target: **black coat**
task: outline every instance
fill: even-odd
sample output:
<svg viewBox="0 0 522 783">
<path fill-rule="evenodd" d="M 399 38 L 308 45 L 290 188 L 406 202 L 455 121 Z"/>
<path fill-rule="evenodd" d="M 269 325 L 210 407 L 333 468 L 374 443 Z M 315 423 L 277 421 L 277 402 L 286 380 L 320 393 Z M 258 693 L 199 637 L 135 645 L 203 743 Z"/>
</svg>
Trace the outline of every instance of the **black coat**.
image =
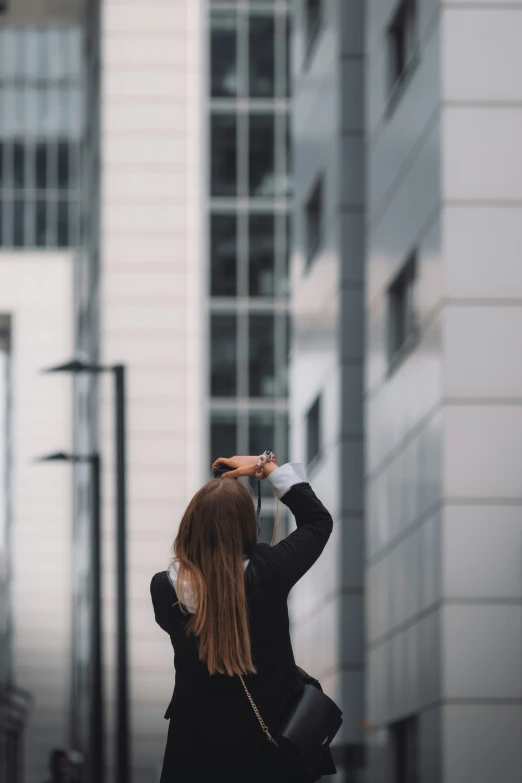
<svg viewBox="0 0 522 783">
<path fill-rule="evenodd" d="M 228 783 L 292 783 L 311 783 L 324 774 L 335 774 L 335 766 L 328 749 L 316 775 L 296 777 L 274 773 L 273 748 L 262 731 L 239 678 L 216 674 L 210 677 L 206 664 L 198 659 L 197 639 L 184 633 L 188 617 L 180 609 L 175 591 L 164 570 L 152 578 L 151 591 L 156 621 L 170 636 L 174 652 L 174 663 L 176 675 L 174 693 L 165 716 L 170 722 L 161 783 L 205 783 L 224 780 Z M 285 704 L 302 687 L 296 671 L 289 630 L 287 599 L 290 590 L 318 559 L 332 531 L 332 518 L 308 484 L 302 483 L 293 486 L 281 499 L 296 517 L 297 529 L 274 547 L 259 543 L 253 548 L 245 574 L 253 661 L 258 673 L 245 677 L 246 684 L 267 726 L 274 730 Z"/>
</svg>

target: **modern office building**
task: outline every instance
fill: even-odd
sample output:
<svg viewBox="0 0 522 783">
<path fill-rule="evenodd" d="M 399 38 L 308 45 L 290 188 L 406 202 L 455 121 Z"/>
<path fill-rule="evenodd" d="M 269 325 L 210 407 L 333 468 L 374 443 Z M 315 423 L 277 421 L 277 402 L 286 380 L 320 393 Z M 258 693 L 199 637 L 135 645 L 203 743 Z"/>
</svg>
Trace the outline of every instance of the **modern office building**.
<svg viewBox="0 0 522 783">
<path fill-rule="evenodd" d="M 291 373 L 292 440 L 295 455 L 307 444 L 315 483 L 337 516 L 339 542 L 348 542 L 352 527 L 343 510 L 363 507 L 356 487 L 365 479 L 365 574 L 349 556 L 362 553 L 362 544 L 330 547 L 321 590 L 313 580 L 298 595 L 296 636 L 317 673 L 332 671 L 330 681 L 348 716 L 347 742 L 365 742 L 365 770 L 349 771 L 347 779 L 376 783 L 473 783 L 491 780 L 518 781 L 522 772 L 521 588 L 520 391 L 522 172 L 519 143 L 521 121 L 519 70 L 522 12 L 521 3 L 440 3 L 435 0 L 370 0 L 363 2 L 305 2 L 300 4 L 294 102 L 296 229 L 293 263 L 295 334 Z M 361 429 L 352 417 L 359 411 L 364 386 L 364 465 L 349 458 Z M 353 606 L 350 589 L 365 584 L 366 616 L 363 641 L 360 606 Z M 313 647 L 314 632 L 338 625 L 330 648 Z M 361 351 L 364 332 L 364 383 L 352 385 Z M 353 682 L 364 665 L 364 698 Z M 312 597 L 318 602 L 314 619 L 303 616 Z M 343 641 L 356 655 L 342 658 Z M 364 232 L 359 218 L 365 192 Z M 360 141 L 364 106 L 365 145 Z M 351 443 L 344 455 L 339 443 Z"/>
<path fill-rule="evenodd" d="M 292 273 L 293 336 L 290 367 L 291 455 L 308 463 L 308 475 L 316 491 L 334 517 L 334 533 L 318 563 L 293 590 L 294 647 L 299 665 L 312 672 L 344 710 L 344 724 L 336 739 L 334 753 L 342 783 L 355 780 L 364 762 L 363 744 L 365 647 L 364 642 L 364 542 L 363 499 L 364 452 L 363 429 L 364 296 L 363 285 L 365 233 L 364 140 L 364 37 L 362 0 L 315 2 L 296 3 L 293 61 L 294 85 L 293 117 L 295 198 Z"/>
<path fill-rule="evenodd" d="M 283 462 L 288 452 L 287 372 L 289 339 L 289 293 L 290 211 L 292 191 L 290 133 L 290 40 L 291 28 L 290 5 L 287 0 L 239 2 L 216 0 L 208 5 L 210 36 L 208 97 L 207 102 L 210 154 L 207 204 L 209 273 L 206 281 L 210 322 L 209 366 L 210 461 L 220 456 L 245 453 L 258 454 L 270 446 Z M 274 515 L 274 497 L 270 487 L 262 486 L 266 493 L 261 521 L 263 538 L 271 539 Z"/>
<path fill-rule="evenodd" d="M 185 0 L 156 0 L 145 5 L 134 0 L 20 0 L 2 18 L 0 83 L 2 100 L 2 240 L 0 252 L 0 317 L 11 324 L 12 452 L 12 595 L 14 680 L 32 692 L 33 704 L 25 739 L 24 783 L 36 783 L 45 776 L 48 753 L 55 746 L 77 751 L 77 775 L 91 782 L 92 709 L 93 705 L 91 562 L 92 477 L 89 465 L 32 465 L 33 457 L 62 449 L 84 457 L 100 452 L 102 459 L 103 636 L 107 781 L 117 780 L 116 684 L 114 399 L 110 375 L 39 376 L 39 370 L 76 356 L 91 363 L 127 364 L 128 488 L 128 553 L 129 781 L 147 783 L 159 779 L 167 727 L 163 716 L 173 685 L 171 645 L 154 623 L 148 591 L 151 575 L 167 566 L 177 525 L 189 497 L 208 475 L 211 455 L 273 447 L 283 459 L 287 451 L 288 256 L 290 239 L 289 4 L 286 0 L 202 3 Z M 263 534 L 267 536 L 275 505 L 265 498 Z"/>
<path fill-rule="evenodd" d="M 77 242 L 79 209 L 78 155 L 81 137 L 82 53 L 81 16 L 75 3 L 48 4 L 19 1 L 0 16 L 0 353 L 1 364 L 0 419 L 0 507 L 2 638 L 0 776 L 8 781 L 39 780 L 46 776 L 48 752 L 56 745 L 67 744 L 70 713 L 69 686 L 71 635 L 71 476 L 66 469 L 49 470 L 35 464 L 35 458 L 69 442 L 72 424 L 69 387 L 58 379 L 43 379 L 39 370 L 73 351 L 73 248 Z"/>
</svg>

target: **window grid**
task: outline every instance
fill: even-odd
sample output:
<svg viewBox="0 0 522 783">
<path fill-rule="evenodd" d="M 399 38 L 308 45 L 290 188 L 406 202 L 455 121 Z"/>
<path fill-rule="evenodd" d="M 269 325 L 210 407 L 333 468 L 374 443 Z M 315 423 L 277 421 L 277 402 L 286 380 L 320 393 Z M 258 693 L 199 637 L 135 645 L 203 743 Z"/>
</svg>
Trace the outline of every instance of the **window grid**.
<svg viewBox="0 0 522 783">
<path fill-rule="evenodd" d="M 80 158 L 83 124 L 82 31 L 76 27 L 44 28 L 8 27 L 0 30 L 0 246 L 19 248 L 55 248 L 75 246 L 79 240 Z"/>
<path fill-rule="evenodd" d="M 273 440 L 263 448 L 271 447 L 286 460 L 288 448 L 287 380 L 289 302 L 288 270 L 290 203 L 290 185 L 287 141 L 290 133 L 289 122 L 288 33 L 290 21 L 290 4 L 282 0 L 238 0 L 231 2 L 211 0 L 211 17 L 224 12 L 236 14 L 237 40 L 235 50 L 237 77 L 230 76 L 232 68 L 219 65 L 234 89 L 210 88 L 209 107 L 210 123 L 217 116 L 235 118 L 230 123 L 232 138 L 224 139 L 225 146 L 236 138 L 235 174 L 216 186 L 215 174 L 210 183 L 209 223 L 219 215 L 236 216 L 236 277 L 235 296 L 231 285 L 227 296 L 216 296 L 218 284 L 211 288 L 210 313 L 236 314 L 237 394 L 233 397 L 210 397 L 211 451 L 217 448 L 217 432 L 228 433 L 228 442 L 235 437 L 237 453 L 248 453 L 253 446 L 252 433 L 268 432 L 258 423 L 270 419 L 273 423 Z M 273 321 L 270 331 L 273 341 L 273 389 L 269 389 L 266 379 L 261 378 L 260 389 L 271 393 L 260 397 L 250 397 L 253 368 L 250 342 L 256 338 L 250 328 L 257 323 L 255 318 L 268 315 Z M 273 79 L 270 62 L 257 60 L 257 80 L 252 81 L 250 38 L 252 28 L 270 30 L 272 20 L 274 56 Z M 273 222 L 273 237 L 262 245 L 262 232 L 253 230 L 256 216 Z M 253 159 L 250 143 L 256 136 L 261 145 Z M 268 162 L 273 154 L 273 169 L 259 166 L 264 155 Z M 264 280 L 254 278 L 262 265 L 266 265 L 267 273 Z M 211 150 L 218 161 L 220 156 L 215 139 L 211 139 Z M 274 506 L 271 499 L 266 506 L 269 511 Z M 252 270 L 257 257 L 260 263 Z"/>
</svg>

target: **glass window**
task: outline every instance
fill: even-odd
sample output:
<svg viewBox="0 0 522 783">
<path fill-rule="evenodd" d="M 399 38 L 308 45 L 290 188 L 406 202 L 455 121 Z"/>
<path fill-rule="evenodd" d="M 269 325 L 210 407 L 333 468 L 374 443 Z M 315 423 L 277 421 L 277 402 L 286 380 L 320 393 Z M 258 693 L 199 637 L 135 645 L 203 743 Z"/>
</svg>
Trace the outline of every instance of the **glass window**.
<svg viewBox="0 0 522 783">
<path fill-rule="evenodd" d="M 25 146 L 21 143 L 15 143 L 13 146 L 13 183 L 15 188 L 20 189 L 24 187 L 25 177 Z"/>
<path fill-rule="evenodd" d="M 249 20 L 249 93 L 251 97 L 269 98 L 274 96 L 275 88 L 275 22 L 273 16 L 252 15 Z"/>
<path fill-rule="evenodd" d="M 45 247 L 47 244 L 47 205 L 45 200 L 39 199 L 36 203 L 35 241 L 36 247 Z"/>
<path fill-rule="evenodd" d="M 417 297 L 417 254 L 415 250 L 409 257 L 388 289 L 388 354 L 390 370 L 394 368 L 415 345 L 418 332 Z"/>
<path fill-rule="evenodd" d="M 25 247 L 70 247 L 76 241 L 75 230 L 78 218 L 79 201 L 71 196 L 71 191 L 77 184 L 81 137 L 77 131 L 77 124 L 83 116 L 71 102 L 71 96 L 83 96 L 83 89 L 76 79 L 80 74 L 79 64 L 83 55 L 83 35 L 80 28 L 6 29 L 1 32 L 0 63 L 0 135 L 4 152 L 0 169 L 0 184 L 17 192 L 4 201 L 4 230 L 0 240 L 2 246 Z M 47 191 L 60 189 L 60 195 Z"/>
<path fill-rule="evenodd" d="M 211 322 L 211 396 L 235 396 L 237 392 L 237 324 L 235 315 L 212 314 Z"/>
<path fill-rule="evenodd" d="M 63 141 L 57 143 L 57 184 L 59 189 L 67 189 L 70 183 L 69 166 L 69 146 L 67 142 Z"/>
<path fill-rule="evenodd" d="M 253 413 L 250 415 L 249 430 L 249 454 L 258 455 L 270 447 L 276 453 L 275 434 L 275 424 L 274 415 L 271 411 L 264 413 Z"/>
<path fill-rule="evenodd" d="M 307 444 L 307 460 L 308 464 L 320 457 L 321 447 L 321 397 L 319 396 L 313 403 L 306 416 Z"/>
<path fill-rule="evenodd" d="M 418 783 L 421 778 L 418 716 L 413 715 L 390 725 L 389 729 L 393 758 L 394 775 L 393 780 L 397 783 Z"/>
<path fill-rule="evenodd" d="M 48 155 L 47 157 L 48 148 L 47 144 L 41 142 L 36 145 L 35 155 L 36 175 L 36 187 L 39 189 L 45 189 L 48 185 Z"/>
<path fill-rule="evenodd" d="M 71 238 L 71 230 L 69 215 L 69 202 L 64 199 L 59 199 L 57 203 L 57 247 L 67 247 L 72 245 Z"/>
<path fill-rule="evenodd" d="M 306 24 L 306 31 L 308 55 L 310 55 L 316 43 L 322 25 L 323 5 L 322 0 L 306 0 L 305 14 Z"/>
<path fill-rule="evenodd" d="M 211 218 L 211 245 L 210 249 L 211 263 L 211 296 L 236 296 L 237 290 L 237 220 L 235 215 L 225 214 L 213 214 Z"/>
<path fill-rule="evenodd" d="M 323 207 L 323 181 L 321 176 L 313 188 L 305 207 L 306 213 L 306 239 L 307 265 L 311 263 L 320 248 L 322 241 Z"/>
<path fill-rule="evenodd" d="M 249 318 L 249 344 L 250 348 L 249 383 L 249 393 L 251 397 L 264 397 L 273 396 L 275 392 L 274 327 L 274 316 L 270 314 L 252 314 Z"/>
<path fill-rule="evenodd" d="M 13 203 L 13 245 L 16 247 L 23 247 L 25 243 L 25 206 L 24 201 L 17 199 Z"/>
<path fill-rule="evenodd" d="M 275 159 L 274 144 L 274 116 L 270 114 L 251 114 L 249 126 L 249 194 L 254 197 L 270 197 L 274 195 L 274 179 L 275 175 L 274 166 Z"/>
<path fill-rule="evenodd" d="M 236 114 L 213 114 L 211 122 L 211 195 L 218 197 L 235 197 L 237 189 L 237 163 L 236 159 L 237 141 Z"/>
<path fill-rule="evenodd" d="M 237 422 L 234 414 L 223 414 L 213 412 L 211 419 L 211 441 L 210 448 L 211 452 L 210 457 L 212 463 L 219 457 L 229 457 L 234 456 L 237 452 Z"/>
<path fill-rule="evenodd" d="M 414 59 L 417 46 L 417 7 L 416 0 L 402 0 L 396 12 L 388 29 L 388 41 L 390 72 L 390 91 L 394 91 L 397 86 L 401 83 L 407 74 Z"/>
<path fill-rule="evenodd" d="M 275 293 L 275 221 L 273 215 L 262 215 L 254 214 L 249 216 L 249 295 L 253 297 L 273 297 Z"/>
<path fill-rule="evenodd" d="M 232 12 L 223 12 L 213 11 L 211 15 L 211 43 L 210 66 L 211 70 L 210 77 L 212 97 L 234 97 L 237 93 L 237 31 L 236 14 Z"/>
</svg>

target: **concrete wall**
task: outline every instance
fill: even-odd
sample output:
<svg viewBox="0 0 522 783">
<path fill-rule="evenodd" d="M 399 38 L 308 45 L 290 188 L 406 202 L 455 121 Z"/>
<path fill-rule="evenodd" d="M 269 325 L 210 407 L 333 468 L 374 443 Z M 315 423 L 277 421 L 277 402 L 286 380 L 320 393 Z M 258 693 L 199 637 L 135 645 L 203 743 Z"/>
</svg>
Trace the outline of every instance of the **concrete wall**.
<svg viewBox="0 0 522 783">
<path fill-rule="evenodd" d="M 30 692 L 34 700 L 25 738 L 25 783 L 39 783 L 46 775 L 49 750 L 55 747 L 67 747 L 69 740 L 69 717 L 72 531 L 71 473 L 69 465 L 35 465 L 34 458 L 69 446 L 72 420 L 70 379 L 59 376 L 41 376 L 41 369 L 60 362 L 72 352 L 72 287 L 73 259 L 69 253 L 21 253 L 2 251 L 0 255 L 0 314 L 11 316 L 12 340 L 12 508 L 12 589 L 14 628 L 13 662 L 15 683 Z"/>
<path fill-rule="evenodd" d="M 520 466 L 522 462 L 522 264 L 522 156 L 519 142 L 522 129 L 522 86 L 516 76 L 521 67 L 522 3 L 500 4 L 492 2 L 474 5 L 446 3 L 441 16 L 444 55 L 441 69 L 444 106 L 441 123 L 443 158 L 445 309 L 443 319 L 444 362 L 443 367 L 445 440 L 443 458 L 445 497 L 442 532 L 442 595 L 441 626 L 443 746 L 442 772 L 445 783 L 484 783 L 493 779 L 514 783 L 522 774 L 522 526 Z"/>
<path fill-rule="evenodd" d="M 152 574 L 167 567 L 178 522 L 206 467 L 202 463 L 202 434 L 200 320 L 203 316 L 200 291 L 202 223 L 200 217 L 202 155 L 205 151 L 201 125 L 202 77 L 200 60 L 204 35 L 200 3 L 193 0 L 156 0 L 145 5 L 134 0 L 104 0 L 102 15 L 102 110 L 101 361 L 129 364 L 128 411 L 129 450 L 128 493 L 129 509 L 128 554 L 129 632 L 133 783 L 149 783 L 159 778 L 167 729 L 163 716 L 175 683 L 169 638 L 155 625 L 149 591 Z M 102 450 L 109 460 L 105 474 L 105 608 L 108 663 L 107 685 L 110 707 L 114 692 L 114 562 L 112 390 L 108 382 L 102 386 Z M 113 746 L 111 709 L 108 746 Z"/>
<path fill-rule="evenodd" d="M 368 3 L 367 49 L 368 67 L 367 95 L 369 204 L 366 308 L 369 340 L 366 372 L 367 456 L 368 719 L 374 727 L 368 736 L 370 782 L 393 780 L 387 725 L 396 720 L 418 713 L 420 724 L 421 783 L 473 783 L 496 779 L 518 781 L 521 773 L 521 584 L 522 518 L 520 512 L 520 353 L 522 160 L 519 149 L 520 85 L 513 76 L 519 69 L 522 4 L 420 2 L 418 63 L 393 112 L 387 112 L 385 30 L 395 3 L 377 1 Z M 413 353 L 388 378 L 386 352 L 386 288 L 410 252 L 416 248 L 419 255 L 418 304 L 421 336 Z"/>
</svg>

